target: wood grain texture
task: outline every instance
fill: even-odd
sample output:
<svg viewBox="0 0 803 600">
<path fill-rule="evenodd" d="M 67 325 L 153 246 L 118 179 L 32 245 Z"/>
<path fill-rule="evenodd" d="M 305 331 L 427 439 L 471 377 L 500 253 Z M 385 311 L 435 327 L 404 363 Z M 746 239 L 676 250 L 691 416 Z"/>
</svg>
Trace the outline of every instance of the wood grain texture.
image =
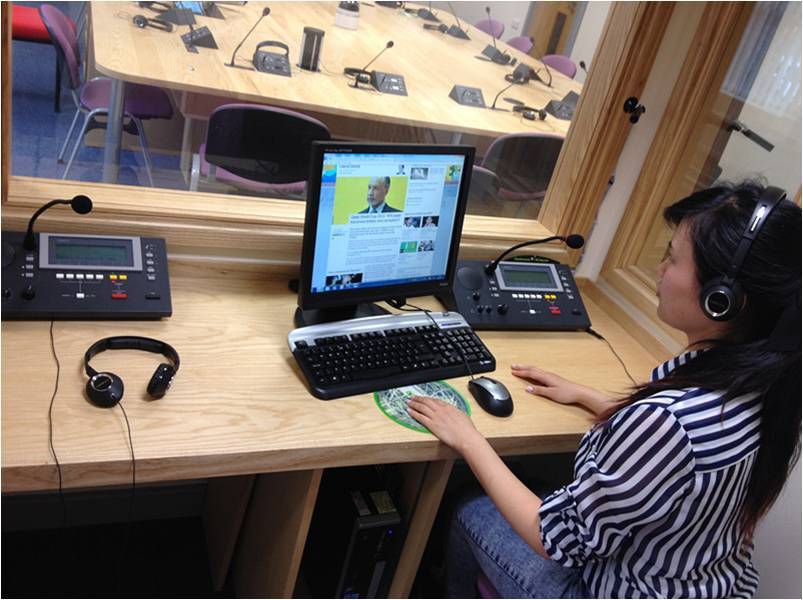
<svg viewBox="0 0 803 600">
<path fill-rule="evenodd" d="M 422 29 L 424 21 L 396 10 L 365 4 L 361 6 L 358 31 L 333 26 L 337 2 L 291 2 L 271 3 L 271 14 L 262 20 L 237 54 L 236 64 L 248 68 L 257 42 L 276 39 L 289 45 L 292 78 L 276 76 L 225 66 L 237 45 L 256 21 L 266 3 L 250 1 L 246 6 L 220 5 L 226 20 L 197 17 L 197 27 L 208 25 L 220 50 L 199 49 L 198 54 L 187 53 L 178 35 L 167 35 L 151 28 L 139 29 L 131 23 L 131 15 L 139 10 L 130 2 L 92 2 L 95 65 L 100 73 L 133 82 L 157 85 L 178 91 L 224 95 L 235 100 L 256 102 L 349 117 L 370 118 L 387 123 L 491 136 L 518 131 L 540 131 L 565 135 L 570 122 L 553 119 L 532 122 L 522 120 L 518 113 L 482 110 L 459 105 L 447 96 L 454 83 L 482 88 L 489 105 L 496 93 L 506 85 L 503 76 L 512 68 L 476 59 L 490 38 L 470 25 L 470 42 Z M 371 68 L 403 75 L 410 96 L 402 97 L 349 87 L 343 67 L 363 67 L 391 40 L 395 43 Z M 560 99 L 570 90 L 579 91 L 582 85 L 556 73 L 552 88 L 533 84 L 518 87 L 513 95 L 528 104 L 540 107 L 552 99 Z M 304 25 L 325 30 L 320 73 L 311 73 L 296 67 Z M 514 49 L 504 48 L 518 59 L 537 67 L 538 62 Z"/>
<path fill-rule="evenodd" d="M 233 581 L 236 597 L 292 598 L 293 593 L 322 475 L 322 469 L 315 470 L 265 474 L 258 476 L 233 565 Z"/>
<path fill-rule="evenodd" d="M 54 445 L 63 470 L 65 488 L 126 484 L 130 479 L 130 459 L 124 422 L 118 409 L 104 411 L 89 404 L 84 397 L 83 353 L 96 339 L 114 334 L 144 335 L 168 341 L 181 353 L 181 368 L 169 393 L 159 401 L 147 401 L 145 385 L 159 361 L 158 356 L 134 351 L 103 352 L 92 361 L 94 369 L 115 371 L 126 382 L 125 406 L 131 423 L 139 482 L 149 482 L 313 469 L 336 466 L 454 459 L 454 453 L 431 436 L 400 427 L 382 415 L 369 394 L 325 402 L 310 396 L 286 344 L 286 334 L 291 330 L 295 299 L 284 278 L 240 277 L 238 272 L 170 263 L 174 317 L 156 322 L 55 322 L 54 345 L 62 368 L 53 413 Z M 616 359 L 602 342 L 579 332 L 488 332 L 480 334 L 497 359 L 496 377 L 508 386 L 517 403 L 511 419 L 494 418 L 480 409 L 466 392 L 476 426 L 502 455 L 573 451 L 589 424 L 589 416 L 577 407 L 560 405 L 526 394 L 524 383 L 510 374 L 511 362 L 531 362 L 585 384 L 620 393 L 629 384 Z M 48 446 L 47 414 L 57 369 L 50 347 L 49 322 L 2 322 L 2 491 L 7 492 L 55 489 L 59 480 Z M 621 336 L 621 352 L 635 377 L 647 377 L 654 363 L 647 353 L 592 302 L 586 304 L 595 328 L 606 336 Z M 457 378 L 452 385 L 465 392 L 467 378 Z M 435 309 L 434 299 L 417 299 Z"/>
</svg>

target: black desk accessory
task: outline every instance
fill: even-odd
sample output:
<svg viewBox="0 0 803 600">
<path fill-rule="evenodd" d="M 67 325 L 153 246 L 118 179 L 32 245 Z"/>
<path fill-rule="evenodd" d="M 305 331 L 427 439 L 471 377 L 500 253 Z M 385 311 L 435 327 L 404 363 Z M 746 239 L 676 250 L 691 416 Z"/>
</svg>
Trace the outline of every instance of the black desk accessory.
<svg viewBox="0 0 803 600">
<path fill-rule="evenodd" d="M 173 31 L 173 24 L 167 21 L 157 18 L 149 18 L 143 15 L 135 15 L 132 20 L 133 23 L 140 28 L 152 27 L 169 33 Z"/>
<path fill-rule="evenodd" d="M 217 5 L 217 3 L 212 1 L 202 2 L 180 2 L 174 2 L 175 8 L 189 10 L 194 14 L 207 17 L 221 19 L 226 19 Z"/>
<path fill-rule="evenodd" d="M 197 47 L 212 49 L 218 49 L 217 44 L 211 32 L 207 26 L 203 26 L 198 29 L 194 29 L 190 24 L 190 31 L 181 36 L 182 41 L 185 45 L 186 51 L 193 53 L 198 53 Z"/>
<path fill-rule="evenodd" d="M 496 38 L 489 30 L 489 34 L 492 40 L 492 45 L 488 45 L 482 50 L 482 55 L 488 58 L 497 64 L 506 65 L 516 60 L 504 52 L 499 50 L 495 42 Z M 489 27 L 490 29 L 492 25 L 490 6 L 486 6 L 486 12 L 488 17 Z"/>
<path fill-rule="evenodd" d="M 575 111 L 579 96 L 576 92 L 571 91 L 566 94 L 562 100 L 551 100 L 546 106 L 544 110 L 555 117 L 562 120 L 571 120 Z"/>
<path fill-rule="evenodd" d="M 448 96 L 461 105 L 483 108 L 486 107 L 481 88 L 456 85 L 454 85 Z"/>
<path fill-rule="evenodd" d="M 265 7 L 256 22 L 244 37 L 240 43 L 236 47 L 232 55 L 230 63 L 226 63 L 226 66 L 240 68 L 246 68 L 251 69 L 247 67 L 241 67 L 234 64 L 235 58 L 237 53 L 247 39 L 264 17 L 270 14 L 270 8 Z"/>
<path fill-rule="evenodd" d="M 523 118 L 530 120 L 545 120 L 548 112 L 544 109 L 540 109 L 528 106 L 524 104 L 516 104 L 512 109 L 514 113 L 522 113 Z"/>
<path fill-rule="evenodd" d="M 423 28 L 427 30 L 436 30 L 441 32 L 442 33 L 447 33 L 448 29 L 447 25 L 440 23 L 442 24 L 437 25 L 429 24 L 425 24 L 424 23 Z"/>
<path fill-rule="evenodd" d="M 435 22 L 440 22 L 440 20 L 432 11 L 432 4 L 433 3 L 429 2 L 429 8 L 419 8 L 416 13 L 418 17 L 428 21 Z"/>
<path fill-rule="evenodd" d="M 305 26 L 303 30 L 300 55 L 298 65 L 301 69 L 314 72 L 319 71 L 319 64 L 320 54 L 325 33 L 324 31 L 313 27 Z"/>
<path fill-rule="evenodd" d="M 291 71 L 289 59 L 289 48 L 287 44 L 277 41 L 263 41 L 258 44 L 255 50 L 253 58 L 253 63 L 256 70 L 265 73 L 284 76 L 291 77 Z M 261 50 L 266 47 L 276 47 L 284 50 L 284 53 Z"/>
<path fill-rule="evenodd" d="M 381 51 L 362 68 L 345 67 L 344 72 L 345 75 L 355 77 L 351 87 L 358 88 L 360 83 L 371 84 L 374 88 L 383 93 L 390 93 L 400 95 L 407 95 L 406 88 L 403 75 L 371 71 L 366 70 L 374 62 L 387 50 L 394 46 L 394 42 L 390 39 Z"/>
<path fill-rule="evenodd" d="M 552 77 L 548 67 L 544 63 L 544 68 L 548 77 L 546 81 L 542 79 L 538 71 L 525 63 L 519 63 L 512 73 L 505 75 L 505 80 L 521 84 L 527 84 L 532 79 L 542 83 L 548 87 L 552 87 Z"/>
<path fill-rule="evenodd" d="M 5 230 L 2 235 L 2 319 L 29 320 L 56 319 L 158 319 L 172 314 L 165 242 L 160 238 L 142 238 L 134 236 L 116 236 L 33 233 L 34 222 L 42 212 L 57 204 L 69 204 L 78 214 L 86 214 L 92 210 L 92 202 L 87 196 L 77 196 L 70 200 L 53 200 L 36 211 L 29 222 L 26 233 Z"/>
<path fill-rule="evenodd" d="M 443 295 L 438 297 L 448 309 L 458 311 L 474 329 L 503 330 L 584 330 L 590 327 L 590 321 L 569 267 L 558 262 L 539 256 L 519 256 L 503 262 L 505 256 L 523 246 L 558 240 L 564 241 L 572 248 L 580 248 L 584 243 L 582 235 L 573 234 L 566 237 L 556 236 L 522 243 L 511 248 L 490 263 L 474 260 L 459 260 L 452 288 L 452 295 Z"/>
<path fill-rule="evenodd" d="M 196 21 L 194 13 L 191 10 L 172 7 L 167 10 L 160 12 L 159 17 L 160 18 L 173 24 L 179 26 L 195 25 Z"/>
<path fill-rule="evenodd" d="M 449 9 L 456 22 L 456 23 L 450 26 L 446 33 L 451 36 L 459 39 L 470 40 L 470 38 L 466 32 L 463 29 L 459 19 L 456 14 L 451 3 L 452 2 L 448 2 Z"/>
<path fill-rule="evenodd" d="M 378 92 L 406 96 L 408 95 L 404 78 L 402 75 L 375 71 L 370 72 L 370 83 Z"/>
</svg>

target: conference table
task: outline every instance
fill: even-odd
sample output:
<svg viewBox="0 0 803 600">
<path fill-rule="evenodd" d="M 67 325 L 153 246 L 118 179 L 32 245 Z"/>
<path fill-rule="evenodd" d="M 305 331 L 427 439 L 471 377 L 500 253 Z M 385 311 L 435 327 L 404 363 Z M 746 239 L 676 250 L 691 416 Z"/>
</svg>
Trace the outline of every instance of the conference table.
<svg viewBox="0 0 803 600">
<path fill-rule="evenodd" d="M 160 359 L 148 353 L 125 350 L 100 353 L 91 364 L 97 371 L 113 371 L 125 381 L 124 404 L 131 427 L 138 485 L 195 480 L 208 481 L 205 522 L 214 583 L 220 587 L 230 567 L 238 596 L 288 597 L 292 595 L 322 473 L 332 467 L 400 463 L 405 478 L 400 503 L 407 525 L 406 537 L 390 591 L 391 598 L 408 596 L 456 455 L 432 435 L 408 429 L 388 419 L 368 393 L 326 402 L 313 398 L 287 346 L 297 297 L 287 289 L 287 275 L 268 271 L 240 272 L 216 265 L 170 261 L 174 316 L 158 321 L 54 321 L 52 349 L 49 321 L 2 321 L 2 492 L 8 494 L 58 490 L 59 476 L 48 446 L 48 410 L 57 377 L 56 354 L 59 362 L 58 390 L 53 403 L 53 442 L 62 469 L 64 490 L 131 485 L 132 465 L 125 423 L 119 409 L 98 409 L 84 398 L 83 352 L 96 340 L 111 335 L 140 335 L 167 341 L 179 352 L 182 364 L 170 391 L 160 400 L 149 400 L 144 388 Z M 512 361 L 534 363 L 582 383 L 613 392 L 624 390 L 628 382 L 620 365 L 604 343 L 583 332 L 479 332 L 498 362 L 493 375 L 510 389 L 516 406 L 513 415 L 503 419 L 484 412 L 467 392 L 467 377 L 449 380 L 471 405 L 473 423 L 499 453 L 509 455 L 572 452 L 592 422 L 590 414 L 578 407 L 559 404 L 525 393 L 525 383 L 509 373 Z M 585 300 L 594 327 L 611 341 L 636 377 L 646 377 L 652 364 L 643 349 L 593 301 Z M 440 306 L 432 297 L 414 301 L 435 310 Z"/>
<path fill-rule="evenodd" d="M 205 26 L 211 31 L 219 49 L 198 47 L 191 53 L 182 42 L 181 34 L 189 32 L 189 26 L 176 26 L 172 33 L 134 25 L 133 15 L 158 16 L 153 10 L 138 7 L 136 2 L 91 2 L 89 40 L 94 69 L 113 80 L 104 155 L 103 181 L 116 182 L 122 133 L 123 97 L 126 83 L 151 84 L 177 93 L 179 107 L 191 118 L 196 115 L 191 108 L 197 98 L 216 98 L 222 101 L 251 102 L 295 109 L 329 121 L 377 124 L 448 132 L 454 144 L 466 133 L 488 139 L 516 132 L 542 132 L 565 136 L 571 123 L 549 115 L 545 120 L 528 121 L 506 101 L 508 97 L 538 109 L 572 91 L 579 93 L 582 85 L 551 69 L 551 87 L 533 80 L 524 85 L 511 85 L 504 79 L 514 68 L 484 59 L 480 52 L 492 41 L 489 35 L 461 21 L 471 40 L 465 40 L 422 28 L 428 22 L 400 8 L 392 9 L 369 3 L 360 3 L 358 30 L 334 26 L 337 2 L 272 2 L 269 15 L 259 20 L 267 2 L 217 3 L 222 19 L 197 15 L 195 29 Z M 408 95 L 382 94 L 364 84 L 356 89 L 342 70 L 346 67 L 363 67 L 391 41 L 395 42 L 370 67 L 380 71 L 404 75 Z M 292 69 L 290 78 L 253 71 L 250 63 L 257 43 L 270 40 L 287 44 Z M 319 28 L 325 32 L 319 72 L 309 72 L 297 66 L 304 26 Z M 488 108 L 496 98 L 496 110 L 460 105 L 448 96 L 455 84 L 481 89 Z M 543 64 L 498 40 L 497 45 L 517 60 L 533 67 L 548 81 Z M 258 24 L 239 49 L 233 67 L 226 65 L 253 25 Z M 448 11 L 435 11 L 446 26 L 455 22 Z M 191 137 L 185 128 L 182 163 L 186 163 L 187 145 Z"/>
</svg>

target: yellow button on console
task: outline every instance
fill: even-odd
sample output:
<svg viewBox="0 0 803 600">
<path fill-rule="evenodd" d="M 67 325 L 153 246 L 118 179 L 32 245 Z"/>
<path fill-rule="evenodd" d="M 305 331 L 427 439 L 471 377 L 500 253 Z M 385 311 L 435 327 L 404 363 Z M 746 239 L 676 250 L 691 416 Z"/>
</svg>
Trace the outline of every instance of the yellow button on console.
<svg viewBox="0 0 803 600">
<path fill-rule="evenodd" d="M 110 274 L 109 277 L 110 280 L 115 281 L 116 281 L 118 277 L 117 276 L 116 274 Z"/>
<path fill-rule="evenodd" d="M 119 280 L 123 281 L 127 280 L 127 275 L 123 274 L 122 274 L 120 275 L 119 276 Z"/>
</svg>

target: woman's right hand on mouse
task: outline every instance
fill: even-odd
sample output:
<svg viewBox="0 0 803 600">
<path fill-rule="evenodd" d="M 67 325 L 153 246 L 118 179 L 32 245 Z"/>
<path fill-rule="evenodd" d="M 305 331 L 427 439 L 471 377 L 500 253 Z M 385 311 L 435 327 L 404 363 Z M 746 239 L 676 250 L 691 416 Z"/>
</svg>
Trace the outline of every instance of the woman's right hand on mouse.
<svg viewBox="0 0 803 600">
<path fill-rule="evenodd" d="M 615 400 L 590 387 L 569 381 L 558 375 L 544 370 L 534 366 L 514 364 L 510 366 L 512 374 L 530 382 L 526 389 L 528 393 L 544 397 L 562 404 L 579 404 L 590 410 L 597 415 L 611 407 Z"/>
</svg>

